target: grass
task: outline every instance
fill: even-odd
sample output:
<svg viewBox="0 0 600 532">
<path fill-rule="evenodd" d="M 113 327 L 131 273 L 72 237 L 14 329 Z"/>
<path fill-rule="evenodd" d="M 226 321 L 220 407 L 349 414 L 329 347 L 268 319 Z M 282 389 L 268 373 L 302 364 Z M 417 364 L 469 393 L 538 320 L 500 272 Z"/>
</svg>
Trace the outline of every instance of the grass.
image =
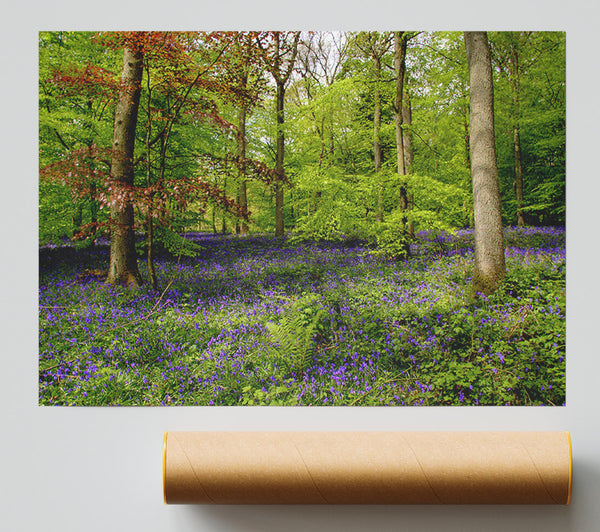
<svg viewBox="0 0 600 532">
<path fill-rule="evenodd" d="M 40 343 L 39 402 L 45 405 L 560 405 L 565 403 L 565 236 L 563 228 L 508 228 L 505 232 L 508 275 L 500 290 L 490 298 L 472 296 L 470 285 L 473 264 L 472 231 L 460 231 L 455 235 L 422 233 L 413 248 L 413 257 L 405 261 L 390 261 L 361 243 L 309 243 L 289 245 L 264 237 L 239 238 L 197 234 L 187 236 L 203 247 L 197 257 L 174 258 L 165 253 L 157 258 L 156 267 L 162 290 L 154 291 L 148 284 L 137 290 L 105 285 L 97 277 L 81 275 L 86 270 L 105 268 L 108 261 L 107 245 L 78 250 L 68 246 L 40 249 Z"/>
</svg>

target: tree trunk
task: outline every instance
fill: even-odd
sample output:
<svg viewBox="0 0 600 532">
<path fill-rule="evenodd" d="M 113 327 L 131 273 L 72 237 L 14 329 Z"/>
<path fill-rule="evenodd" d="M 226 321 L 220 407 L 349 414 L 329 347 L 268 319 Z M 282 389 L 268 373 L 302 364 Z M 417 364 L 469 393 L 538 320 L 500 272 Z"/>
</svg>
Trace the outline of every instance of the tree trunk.
<svg viewBox="0 0 600 532">
<path fill-rule="evenodd" d="M 514 128 L 514 141 L 515 163 L 515 193 L 517 201 L 517 225 L 521 226 L 525 225 L 523 210 L 523 176 L 521 160 L 520 129 L 518 123 Z"/>
<path fill-rule="evenodd" d="M 120 91 L 115 116 L 113 139 L 113 149 L 111 165 L 111 184 L 113 188 L 111 196 L 111 231 L 110 262 L 107 282 L 111 284 L 124 284 L 128 286 L 138 286 L 143 283 L 138 268 L 135 246 L 134 217 L 133 205 L 128 195 L 128 189 L 134 185 L 134 171 L 133 160 L 136 128 L 143 69 L 143 55 L 141 51 L 125 47 L 124 52 Z"/>
<path fill-rule="evenodd" d="M 412 124 L 412 112 L 410 96 L 408 88 L 408 79 L 405 69 L 404 76 L 405 74 L 404 89 L 404 97 L 402 103 L 403 145 L 405 174 L 411 174 L 414 157 L 412 141 L 412 134 L 410 128 Z"/>
<path fill-rule="evenodd" d="M 227 223 L 226 213 L 224 210 L 222 213 L 222 220 L 221 233 L 223 234 L 227 234 L 228 230 Z M 223 184 L 223 191 L 226 195 L 227 191 L 227 179 L 225 176 Z"/>
<path fill-rule="evenodd" d="M 284 167 L 284 146 L 285 142 L 284 131 L 284 117 L 285 85 L 290 78 L 297 55 L 300 32 L 294 32 L 293 41 L 290 43 L 282 32 L 272 32 L 274 43 L 273 58 L 265 65 L 272 75 L 276 83 L 276 123 L 277 127 L 276 140 L 276 155 L 275 168 L 277 175 L 274 186 L 275 202 L 275 237 L 283 237 L 285 232 L 283 211 L 284 197 L 283 185 Z"/>
<path fill-rule="evenodd" d="M 90 221 L 93 227 L 94 235 L 96 234 L 97 230 L 98 217 L 99 207 L 99 202 L 95 199 L 97 194 L 97 186 L 95 182 L 92 182 L 90 188 L 90 196 L 91 196 L 89 208 L 90 208 Z M 93 246 L 96 242 L 95 236 L 94 237 L 91 243 Z"/>
<path fill-rule="evenodd" d="M 154 242 L 153 211 L 152 198 L 150 198 L 146 220 L 147 267 L 150 281 L 154 290 L 158 290 L 158 281 L 154 264 L 153 246 Z M 150 71 L 148 67 L 147 72 L 147 117 L 146 140 L 146 186 L 150 188 L 152 181 L 151 152 L 150 151 L 151 145 L 150 141 L 151 133 L 151 99 L 152 97 L 150 79 Z M 164 175 L 164 144 L 164 138 L 161 138 L 161 170 L 161 180 Z"/>
<path fill-rule="evenodd" d="M 471 171 L 470 142 L 469 119 L 469 106 L 467 102 L 468 93 L 467 92 L 467 88 L 463 86 L 461 81 L 461 85 L 463 92 L 463 102 L 465 103 L 460 106 L 462 116 L 464 155 L 465 164 L 468 170 Z"/>
<path fill-rule="evenodd" d="M 506 274 L 502 227 L 499 182 L 496 158 L 494 124 L 493 87 L 489 44 L 485 32 L 465 32 L 465 39 L 470 79 L 470 149 L 472 169 L 475 236 L 475 270 L 473 280 L 474 290 L 487 295 L 495 291 Z"/>
<path fill-rule="evenodd" d="M 238 154 L 240 158 L 239 173 L 239 188 L 238 192 L 239 198 L 239 204 L 244 210 L 248 210 L 246 173 L 245 161 L 246 155 L 246 109 L 245 104 L 242 103 L 239 109 L 238 114 L 239 137 L 238 138 Z M 240 229 L 240 234 L 248 234 L 249 230 L 248 224 L 246 220 L 242 218 Z"/>
<path fill-rule="evenodd" d="M 152 215 L 152 208 L 150 205 L 147 220 L 147 261 L 148 271 L 153 289 L 157 291 L 159 287 L 154 262 L 153 248 L 154 242 L 154 231 Z"/>
<path fill-rule="evenodd" d="M 396 78 L 396 92 L 394 109 L 397 155 L 397 170 L 399 175 L 405 175 L 405 161 L 403 131 L 403 96 L 404 92 L 403 87 L 405 75 L 405 61 L 407 44 L 402 32 L 396 31 L 394 34 L 394 62 Z"/>
<path fill-rule="evenodd" d="M 470 143 L 469 120 L 466 114 L 465 114 L 463 122 L 463 127 L 464 135 L 463 133 L 464 143 L 465 163 L 469 171 L 471 171 Z"/>
<path fill-rule="evenodd" d="M 381 117 L 381 106 L 380 85 L 381 69 L 380 60 L 378 56 L 374 54 L 373 57 L 376 75 L 374 93 L 374 119 L 373 142 L 375 173 L 377 174 L 381 171 L 382 161 L 382 157 L 380 141 Z M 377 222 L 383 222 L 383 189 L 382 185 L 378 184 L 377 213 Z"/>
<path fill-rule="evenodd" d="M 406 57 L 407 42 L 403 32 L 396 31 L 394 34 L 394 62 L 396 78 L 396 92 L 394 108 L 395 126 L 397 154 L 397 171 L 399 175 L 406 175 L 406 170 L 405 161 L 406 157 L 405 150 L 405 142 L 403 129 L 404 115 L 404 108 L 403 104 L 405 73 L 406 69 L 405 61 Z M 405 214 L 402 219 L 402 224 L 400 229 L 403 242 L 404 252 L 407 258 L 410 254 L 410 246 L 408 232 L 408 220 Z M 406 213 L 409 208 L 407 185 L 403 182 L 400 187 L 400 209 Z"/>
<path fill-rule="evenodd" d="M 517 44 L 513 42 L 511 45 L 511 54 L 509 63 L 511 83 L 513 98 L 514 117 L 513 134 L 515 165 L 515 175 L 514 190 L 517 202 L 517 225 L 521 226 L 525 225 L 523 213 L 523 178 L 520 137 L 520 83 L 519 60 Z"/>
<path fill-rule="evenodd" d="M 285 86 L 283 82 L 277 81 L 276 108 L 277 137 L 276 142 L 276 160 L 275 169 L 277 173 L 277 178 L 275 184 L 275 215 L 276 229 L 275 233 L 276 237 L 283 237 L 285 229 L 284 227 L 283 206 L 284 201 L 283 188 L 281 181 L 284 171 L 284 147 L 285 143 L 284 128 L 284 114 Z"/>
<path fill-rule="evenodd" d="M 414 158 L 412 139 L 412 134 L 410 128 L 412 124 L 412 113 L 410 95 L 408 88 L 408 78 L 405 70 L 405 78 L 404 87 L 405 91 L 403 101 L 402 111 L 403 115 L 403 126 L 408 126 L 408 129 L 403 128 L 403 136 L 404 158 L 405 170 L 406 174 L 412 174 L 412 170 Z M 413 220 L 410 220 L 408 224 L 408 230 L 410 239 L 413 240 L 415 235 L 415 225 Z M 414 194 L 410 194 L 408 200 L 408 209 L 411 210 L 414 206 Z"/>
<path fill-rule="evenodd" d="M 80 233 L 82 228 L 83 220 L 83 203 L 81 199 L 76 199 L 74 202 L 74 209 L 72 217 L 72 236 L 74 237 Z"/>
<path fill-rule="evenodd" d="M 319 135 L 320 143 L 320 150 L 318 162 L 318 176 L 320 173 L 325 153 L 325 140 L 324 136 L 325 120 L 324 114 L 321 119 L 321 125 L 317 129 Z"/>
</svg>

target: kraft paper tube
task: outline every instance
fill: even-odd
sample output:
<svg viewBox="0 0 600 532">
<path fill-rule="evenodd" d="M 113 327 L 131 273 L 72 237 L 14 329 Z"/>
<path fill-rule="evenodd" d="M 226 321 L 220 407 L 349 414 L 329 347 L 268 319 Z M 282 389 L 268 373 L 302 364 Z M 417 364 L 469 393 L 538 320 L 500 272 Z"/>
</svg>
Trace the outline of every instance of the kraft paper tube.
<svg viewBox="0 0 600 532">
<path fill-rule="evenodd" d="M 568 504 L 570 500 L 572 469 L 570 435 L 566 432 L 167 432 L 164 437 L 163 472 L 165 503 L 218 504 Z"/>
</svg>

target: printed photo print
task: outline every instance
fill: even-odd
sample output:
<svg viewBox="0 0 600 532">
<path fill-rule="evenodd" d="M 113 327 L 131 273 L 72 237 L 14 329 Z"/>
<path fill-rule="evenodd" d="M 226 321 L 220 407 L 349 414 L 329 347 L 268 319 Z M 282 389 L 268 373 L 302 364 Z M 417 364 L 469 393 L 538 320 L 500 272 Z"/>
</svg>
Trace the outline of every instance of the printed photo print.
<svg viewBox="0 0 600 532">
<path fill-rule="evenodd" d="M 125 32 L 40 31 L 39 35 L 39 404 L 49 406 L 271 405 L 284 406 L 558 406 L 565 405 L 566 37 L 564 32 L 301 31 Z"/>
</svg>

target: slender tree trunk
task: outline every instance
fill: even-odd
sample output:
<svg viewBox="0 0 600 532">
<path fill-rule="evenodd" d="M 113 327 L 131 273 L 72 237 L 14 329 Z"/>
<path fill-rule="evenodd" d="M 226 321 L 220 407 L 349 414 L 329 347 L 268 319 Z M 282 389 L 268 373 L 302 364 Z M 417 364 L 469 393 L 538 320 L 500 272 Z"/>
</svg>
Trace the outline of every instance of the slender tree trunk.
<svg viewBox="0 0 600 532">
<path fill-rule="evenodd" d="M 154 263 L 153 247 L 154 243 L 154 226 L 152 216 L 152 206 L 149 206 L 148 214 L 147 219 L 147 261 L 148 271 L 151 281 L 152 286 L 154 290 L 158 290 L 159 286 L 155 268 Z"/>
<path fill-rule="evenodd" d="M 399 175 L 406 175 L 405 158 L 405 142 L 403 129 L 404 115 L 404 107 L 403 103 L 405 75 L 406 67 L 405 63 L 407 43 L 403 32 L 397 31 L 393 33 L 394 47 L 394 62 L 396 78 L 396 92 L 394 108 L 397 155 L 397 171 Z M 400 229 L 403 241 L 404 253 L 407 258 L 410 254 L 410 245 L 408 231 L 408 220 L 406 214 L 402 217 L 402 224 Z M 400 187 L 400 208 L 405 214 L 409 207 L 407 185 L 403 182 Z"/>
<path fill-rule="evenodd" d="M 485 32 L 465 32 L 465 40 L 470 76 L 470 150 L 472 166 L 475 233 L 475 270 L 473 280 L 475 293 L 481 292 L 487 295 L 495 291 L 506 274 L 502 228 L 500 194 L 496 157 L 494 126 L 493 85 L 489 44 Z"/>
<path fill-rule="evenodd" d="M 110 262 L 107 282 L 111 284 L 124 284 L 128 286 L 138 286 L 143 283 L 138 268 L 135 246 L 134 217 L 133 205 L 126 190 L 134 185 L 134 171 L 133 160 L 136 128 L 143 70 L 143 55 L 141 51 L 125 47 L 124 52 L 120 92 L 115 115 L 111 169 L 111 178 L 113 190 L 111 197 L 111 231 Z"/>
<path fill-rule="evenodd" d="M 517 225 L 521 226 L 525 225 L 523 210 L 523 205 L 524 201 L 523 194 L 523 175 L 521 159 L 520 130 L 519 126 L 515 124 L 514 131 L 514 141 L 515 163 L 515 193 L 517 201 Z"/>
<path fill-rule="evenodd" d="M 72 217 L 72 236 L 75 236 L 81 232 L 83 221 L 83 203 L 81 199 L 75 199 L 74 204 L 74 209 Z"/>
<path fill-rule="evenodd" d="M 319 134 L 320 144 L 320 150 L 318 162 L 318 176 L 320 173 L 325 153 L 325 140 L 324 136 L 325 120 L 324 114 L 321 119 L 321 123 L 320 128 L 316 127 Z"/>
<path fill-rule="evenodd" d="M 94 199 L 97 194 L 97 186 L 95 182 L 92 182 L 90 190 L 91 199 L 89 209 L 90 207 L 90 221 L 92 225 L 95 234 L 97 229 L 99 206 L 98 201 Z M 95 237 L 92 241 L 93 246 L 96 242 Z"/>
<path fill-rule="evenodd" d="M 465 164 L 468 170 L 471 171 L 470 140 L 469 119 L 469 106 L 468 101 L 469 95 L 465 86 L 461 82 L 461 86 L 463 91 L 462 97 L 464 102 L 460 107 L 463 121 L 462 119 L 464 146 L 464 158 Z"/>
<path fill-rule="evenodd" d="M 376 76 L 374 94 L 374 119 L 373 142 L 375 172 L 376 174 L 380 173 L 382 164 L 382 155 L 380 141 L 381 117 L 381 100 L 380 89 L 381 67 L 380 60 L 377 55 L 373 55 Z M 377 211 L 377 222 L 383 222 L 383 188 L 381 184 L 378 184 Z"/>
<path fill-rule="evenodd" d="M 272 60 L 267 62 L 266 66 L 272 75 L 276 83 L 276 122 L 277 126 L 276 145 L 276 155 L 275 168 L 277 175 L 274 188 L 275 200 L 275 235 L 282 238 L 285 233 L 283 210 L 284 200 L 283 180 L 284 172 L 284 147 L 285 143 L 284 128 L 284 117 L 285 85 L 290 78 L 297 54 L 300 32 L 295 32 L 291 44 L 286 38 L 283 32 L 272 32 L 274 43 L 274 55 Z"/>
<path fill-rule="evenodd" d="M 228 231 L 226 215 L 225 211 L 223 211 L 222 218 L 222 222 L 221 233 L 225 235 Z M 223 191 L 226 195 L 227 189 L 227 179 L 225 176 L 223 183 Z"/>
<path fill-rule="evenodd" d="M 465 163 L 469 171 L 471 171 L 470 140 L 469 119 L 465 112 L 463 123 L 463 130 L 465 161 Z"/>
<path fill-rule="evenodd" d="M 246 154 L 246 109 L 245 104 L 242 103 L 239 109 L 238 114 L 239 137 L 238 140 L 238 154 L 240 158 L 239 173 L 239 189 L 238 193 L 239 197 L 239 205 L 244 209 L 248 209 L 247 193 L 246 170 L 245 162 Z M 240 234 L 248 234 L 249 230 L 248 224 L 246 220 L 242 219 L 240 227 Z"/>
<path fill-rule="evenodd" d="M 521 226 L 525 225 L 523 211 L 523 177 L 520 136 L 520 82 L 519 59 L 517 44 L 513 42 L 511 46 L 511 55 L 509 63 L 513 99 L 514 117 L 513 135 L 515 166 L 515 173 L 514 190 L 517 202 L 517 225 Z"/>
<path fill-rule="evenodd" d="M 402 106 L 403 141 L 404 161 L 405 173 L 411 175 L 414 158 L 412 139 L 412 134 L 410 128 L 412 124 L 412 112 L 410 94 L 408 87 L 408 79 L 405 69 L 404 96 Z"/>
<path fill-rule="evenodd" d="M 152 202 L 151 197 L 147 210 L 146 225 L 147 268 L 153 289 L 158 290 L 158 282 L 156 272 L 154 265 L 153 247 L 154 241 Z M 151 130 L 151 95 L 150 72 L 147 67 L 147 119 L 148 121 L 146 131 L 146 185 L 149 189 L 152 183 L 152 176 L 150 144 Z M 164 172 L 164 164 L 161 164 L 161 177 Z M 162 155 L 163 149 L 160 150 Z"/>
<path fill-rule="evenodd" d="M 404 156 L 405 170 L 406 174 L 412 174 L 412 170 L 414 158 L 412 139 L 412 134 L 410 128 L 412 124 L 412 113 L 410 95 L 408 88 L 408 78 L 405 71 L 404 94 L 402 110 L 403 116 L 403 140 Z M 415 230 L 414 221 L 410 220 L 408 224 L 408 230 L 410 239 L 413 240 L 415 235 Z M 414 206 L 414 198 L 413 194 L 410 194 L 408 200 L 408 209 L 412 210 Z"/>
<path fill-rule="evenodd" d="M 335 153 L 334 134 L 334 115 L 333 106 L 330 106 L 329 111 L 330 134 L 329 139 L 329 154 L 331 158 L 331 161 L 333 161 L 334 151 Z"/>
<path fill-rule="evenodd" d="M 292 190 L 290 190 L 289 198 L 290 212 L 291 223 L 293 228 L 295 229 L 296 225 L 295 214 L 296 211 L 295 206 L 295 200 L 294 195 Z"/>
<path fill-rule="evenodd" d="M 275 235 L 283 238 L 285 229 L 284 227 L 283 206 L 284 202 L 283 185 L 281 181 L 284 171 L 285 138 L 284 133 L 284 114 L 285 86 L 283 82 L 277 81 L 276 105 L 277 141 L 276 150 L 276 160 L 275 169 L 278 175 L 275 185 L 275 216 L 276 228 Z"/>
</svg>

